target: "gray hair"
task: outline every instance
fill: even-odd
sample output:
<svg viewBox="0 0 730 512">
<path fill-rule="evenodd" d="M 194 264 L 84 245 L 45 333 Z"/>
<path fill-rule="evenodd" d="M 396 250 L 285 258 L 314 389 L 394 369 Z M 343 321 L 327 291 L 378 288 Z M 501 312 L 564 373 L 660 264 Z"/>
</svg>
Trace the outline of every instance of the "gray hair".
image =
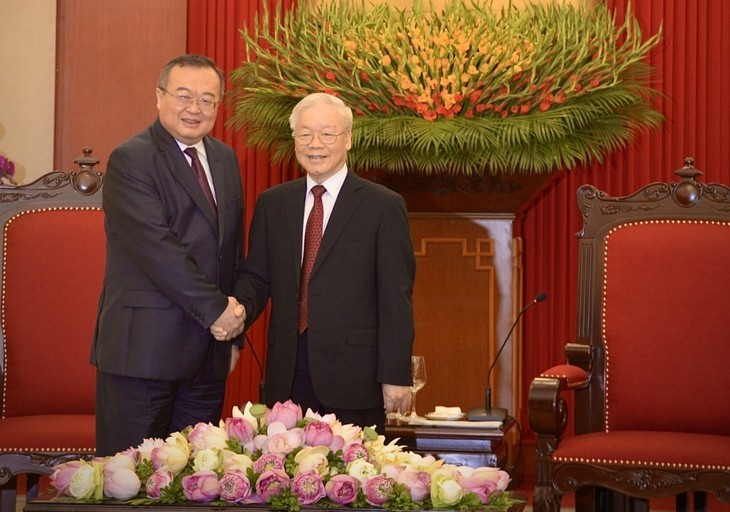
<svg viewBox="0 0 730 512">
<path fill-rule="evenodd" d="M 343 129 L 347 130 L 352 128 L 353 122 L 353 116 L 352 111 L 339 97 L 324 93 L 312 93 L 301 99 L 293 109 L 289 119 L 289 123 L 290 127 L 293 131 L 298 121 L 301 112 L 311 107 L 321 104 L 327 104 L 337 106 L 344 123 Z"/>
</svg>

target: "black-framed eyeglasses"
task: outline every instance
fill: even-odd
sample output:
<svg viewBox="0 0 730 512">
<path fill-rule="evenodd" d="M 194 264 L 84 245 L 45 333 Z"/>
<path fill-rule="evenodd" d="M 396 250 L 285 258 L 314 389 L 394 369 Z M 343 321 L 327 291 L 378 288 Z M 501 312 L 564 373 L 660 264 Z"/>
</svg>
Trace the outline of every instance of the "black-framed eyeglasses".
<svg viewBox="0 0 730 512">
<path fill-rule="evenodd" d="M 292 134 L 296 144 L 304 146 L 308 145 L 312 143 L 316 134 L 321 142 L 326 145 L 330 145 L 334 144 L 339 136 L 348 131 L 346 129 L 338 133 L 324 132 L 310 132 L 294 133 Z"/>
<path fill-rule="evenodd" d="M 164 93 L 168 94 L 174 98 L 179 106 L 185 108 L 193 106 L 196 102 L 202 111 L 208 113 L 213 112 L 220 102 L 220 100 L 214 100 L 204 97 L 200 97 L 196 98 L 187 94 L 181 93 L 172 93 L 163 88 L 158 88 Z"/>
</svg>

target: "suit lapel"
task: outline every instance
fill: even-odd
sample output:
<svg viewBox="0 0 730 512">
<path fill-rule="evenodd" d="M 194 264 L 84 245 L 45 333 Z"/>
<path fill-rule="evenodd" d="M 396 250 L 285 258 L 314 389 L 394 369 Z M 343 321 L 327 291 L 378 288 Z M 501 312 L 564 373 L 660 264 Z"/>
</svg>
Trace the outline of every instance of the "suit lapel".
<svg viewBox="0 0 730 512">
<path fill-rule="evenodd" d="M 287 236 L 289 237 L 292 254 L 293 271 L 297 277 L 297 283 L 299 282 L 301 270 L 301 263 L 303 237 L 304 208 L 306 193 L 306 178 L 301 178 L 291 182 L 292 185 L 286 191 L 284 199 L 284 204 L 286 220 L 285 224 L 288 228 Z"/>
<path fill-rule="evenodd" d="M 170 174 L 192 198 L 214 228 L 218 231 L 218 224 L 208 202 L 195 177 L 190 166 L 175 140 L 162 126 L 158 118 L 154 124 L 152 131 L 156 145 L 163 153 Z M 214 184 L 216 186 L 216 173 L 224 173 L 222 166 L 215 152 L 206 142 L 206 151 L 213 176 Z M 222 183 L 224 176 L 218 176 L 218 183 Z M 221 189 L 225 189 L 225 186 L 221 185 Z"/>
<path fill-rule="evenodd" d="M 211 173 L 215 194 L 218 212 L 217 227 L 220 233 L 225 232 L 227 208 L 225 208 L 227 192 L 231 190 L 231 186 L 227 181 L 227 175 L 223 161 L 222 161 L 220 152 L 216 150 L 214 146 L 208 142 L 207 136 L 204 141 L 208 161 Z M 196 182 L 197 188 L 200 193 L 196 201 L 205 211 L 212 223 L 216 224 L 216 219 L 200 187 Z"/>
</svg>

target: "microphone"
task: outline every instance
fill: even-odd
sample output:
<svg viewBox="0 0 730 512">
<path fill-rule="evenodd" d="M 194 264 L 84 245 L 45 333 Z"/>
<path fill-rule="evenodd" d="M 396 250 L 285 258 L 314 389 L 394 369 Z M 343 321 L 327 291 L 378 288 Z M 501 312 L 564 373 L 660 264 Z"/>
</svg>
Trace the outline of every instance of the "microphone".
<svg viewBox="0 0 730 512">
<path fill-rule="evenodd" d="M 265 384 L 263 368 L 262 364 L 256 352 L 253 344 L 249 338 L 247 333 L 244 333 L 244 343 L 248 345 L 251 350 L 253 356 L 257 365 L 259 372 L 260 376 L 259 389 L 259 403 L 265 404 Z"/>
<path fill-rule="evenodd" d="M 495 366 L 502 351 L 510 338 L 512 333 L 523 315 L 530 307 L 547 299 L 547 294 L 543 292 L 539 294 L 519 312 L 508 333 L 501 345 L 488 370 L 486 382 L 485 399 L 485 408 L 475 408 L 470 410 L 467 415 L 467 420 L 472 421 L 504 421 L 507 415 L 507 409 L 503 408 L 492 408 L 491 390 L 490 381 L 491 374 Z"/>
</svg>

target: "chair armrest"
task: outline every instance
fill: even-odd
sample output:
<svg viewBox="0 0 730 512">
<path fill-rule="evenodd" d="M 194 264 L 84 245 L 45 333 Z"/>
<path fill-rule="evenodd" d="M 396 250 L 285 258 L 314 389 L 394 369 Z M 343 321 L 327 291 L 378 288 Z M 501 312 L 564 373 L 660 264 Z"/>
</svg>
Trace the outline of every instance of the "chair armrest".
<svg viewBox="0 0 730 512">
<path fill-rule="evenodd" d="M 583 369 L 572 365 L 566 364 L 555 366 L 543 372 L 532 381 L 529 392 L 528 404 L 529 422 L 533 431 L 538 434 L 547 434 L 553 436 L 560 436 L 564 431 L 567 425 L 568 413 L 565 399 L 560 395 L 564 391 L 570 391 L 587 386 L 589 381 L 589 373 Z"/>
<path fill-rule="evenodd" d="M 568 364 L 579 367 L 589 373 L 591 372 L 593 364 L 593 355 L 589 340 L 580 337 L 578 343 L 566 343 L 564 351 Z"/>
</svg>

